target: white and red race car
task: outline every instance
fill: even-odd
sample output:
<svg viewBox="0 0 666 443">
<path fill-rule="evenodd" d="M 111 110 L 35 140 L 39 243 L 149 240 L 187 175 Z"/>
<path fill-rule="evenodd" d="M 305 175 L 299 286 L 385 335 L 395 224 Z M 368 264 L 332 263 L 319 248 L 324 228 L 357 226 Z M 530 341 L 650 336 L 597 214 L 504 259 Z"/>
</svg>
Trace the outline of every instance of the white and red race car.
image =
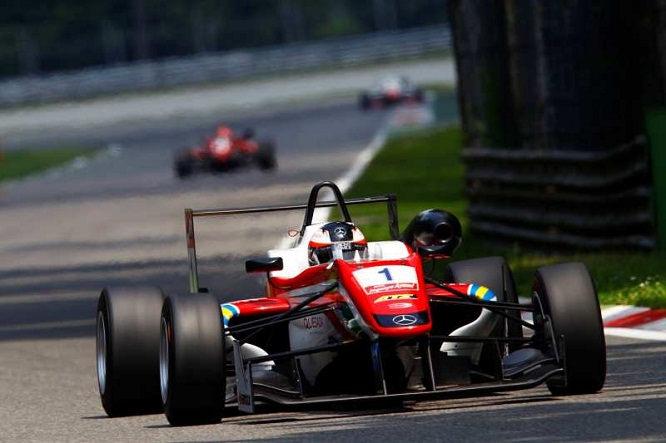
<svg viewBox="0 0 666 443">
<path fill-rule="evenodd" d="M 462 241 L 459 219 L 445 210 L 431 209 L 416 215 L 401 234 L 398 228 L 396 195 L 388 195 L 345 200 L 335 183 L 323 182 L 313 186 L 307 203 L 235 209 L 185 210 L 191 293 L 166 295 L 158 288 L 105 288 L 100 295 L 97 312 L 97 371 L 102 405 L 110 416 L 163 411 L 171 424 L 182 425 L 219 422 L 228 407 L 251 413 L 262 404 L 289 406 L 344 404 L 351 408 L 368 403 L 441 398 L 525 389 L 545 383 L 554 395 L 594 393 L 603 388 L 606 372 L 606 350 L 598 299 L 592 279 L 583 263 L 567 263 L 541 267 L 535 271 L 531 302 L 520 304 L 511 271 L 503 257 L 448 261 Z M 242 296 L 232 301 L 220 301 L 212 291 L 199 287 L 194 222 L 197 217 L 228 217 L 304 209 L 305 217 L 291 247 L 274 249 L 245 261 L 245 271 L 265 276 L 266 293 Z M 385 203 L 388 214 L 388 240 L 368 241 L 351 218 L 348 206 Z M 341 220 L 314 223 L 316 208 L 338 206 Z M 318 201 L 320 190 L 331 190 L 334 201 Z M 531 313 L 532 322 L 523 320 L 521 313 Z"/>
</svg>

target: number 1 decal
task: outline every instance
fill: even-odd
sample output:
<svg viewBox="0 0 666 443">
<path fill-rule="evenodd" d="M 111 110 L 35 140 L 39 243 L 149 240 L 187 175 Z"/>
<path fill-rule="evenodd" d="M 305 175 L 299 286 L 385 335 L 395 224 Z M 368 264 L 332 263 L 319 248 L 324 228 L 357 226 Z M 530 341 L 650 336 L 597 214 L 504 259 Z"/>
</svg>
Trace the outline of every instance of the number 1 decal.
<svg viewBox="0 0 666 443">
<path fill-rule="evenodd" d="M 404 293 L 419 290 L 418 278 L 416 270 L 412 267 L 401 265 L 388 265 L 381 267 L 370 267 L 354 270 L 353 275 L 366 294 L 371 295 L 389 292 L 399 291 Z"/>
<path fill-rule="evenodd" d="M 388 281 L 392 281 L 393 279 L 391 275 L 390 270 L 387 268 L 385 268 L 381 270 L 377 273 L 384 274 L 387 280 Z"/>
</svg>

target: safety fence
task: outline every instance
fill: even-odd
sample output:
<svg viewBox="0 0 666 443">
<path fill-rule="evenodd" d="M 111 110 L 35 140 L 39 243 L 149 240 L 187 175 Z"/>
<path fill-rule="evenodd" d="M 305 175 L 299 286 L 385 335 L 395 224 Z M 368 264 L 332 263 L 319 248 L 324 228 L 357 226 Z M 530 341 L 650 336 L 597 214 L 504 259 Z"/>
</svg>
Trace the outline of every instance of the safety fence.
<svg viewBox="0 0 666 443">
<path fill-rule="evenodd" d="M 423 56 L 434 53 L 451 51 L 451 33 L 447 25 L 377 33 L 308 43 L 207 54 L 190 57 L 148 61 L 124 65 L 91 68 L 79 71 L 31 77 L 22 77 L 0 81 L 0 106 L 7 106 L 76 99 L 108 94 L 113 94 L 187 86 L 216 82 L 235 81 L 256 77 L 269 76 L 330 68 L 343 68 L 378 62 L 396 61 Z"/>
<path fill-rule="evenodd" d="M 607 151 L 569 151 L 561 150 L 539 151 L 523 149 L 489 148 L 465 148 L 462 154 L 467 169 L 465 177 L 471 229 L 489 237 L 548 247 L 582 249 L 632 248 L 650 250 L 656 246 L 651 205 L 651 188 L 650 167 L 645 138 L 641 136 L 626 144 Z"/>
</svg>

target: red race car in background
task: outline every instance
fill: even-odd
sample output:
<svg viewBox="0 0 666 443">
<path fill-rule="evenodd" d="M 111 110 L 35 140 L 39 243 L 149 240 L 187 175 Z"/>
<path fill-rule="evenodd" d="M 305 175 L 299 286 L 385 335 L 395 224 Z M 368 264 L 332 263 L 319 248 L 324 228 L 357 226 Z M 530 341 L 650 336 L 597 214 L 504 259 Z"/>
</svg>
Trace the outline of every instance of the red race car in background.
<svg viewBox="0 0 666 443">
<path fill-rule="evenodd" d="M 251 129 L 246 129 L 240 136 L 234 133 L 230 127 L 221 124 L 216 130 L 215 136 L 206 139 L 203 145 L 184 149 L 177 154 L 174 161 L 174 168 L 176 176 L 180 178 L 185 178 L 198 171 L 215 172 L 226 172 L 249 166 L 255 166 L 264 171 L 270 171 L 275 169 L 277 165 L 274 141 L 258 141 L 253 139 L 255 132 Z"/>
</svg>

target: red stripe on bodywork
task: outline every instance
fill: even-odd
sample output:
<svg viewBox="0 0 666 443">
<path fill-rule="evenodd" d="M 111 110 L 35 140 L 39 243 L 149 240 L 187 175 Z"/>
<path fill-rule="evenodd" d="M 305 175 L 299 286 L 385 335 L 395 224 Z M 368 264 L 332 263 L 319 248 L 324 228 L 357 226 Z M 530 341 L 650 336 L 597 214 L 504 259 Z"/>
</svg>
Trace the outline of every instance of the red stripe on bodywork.
<svg viewBox="0 0 666 443">
<path fill-rule="evenodd" d="M 629 316 L 612 320 L 604 323 L 604 327 L 622 327 L 629 328 L 639 326 L 666 318 L 666 309 L 657 309 L 637 313 Z"/>
</svg>

